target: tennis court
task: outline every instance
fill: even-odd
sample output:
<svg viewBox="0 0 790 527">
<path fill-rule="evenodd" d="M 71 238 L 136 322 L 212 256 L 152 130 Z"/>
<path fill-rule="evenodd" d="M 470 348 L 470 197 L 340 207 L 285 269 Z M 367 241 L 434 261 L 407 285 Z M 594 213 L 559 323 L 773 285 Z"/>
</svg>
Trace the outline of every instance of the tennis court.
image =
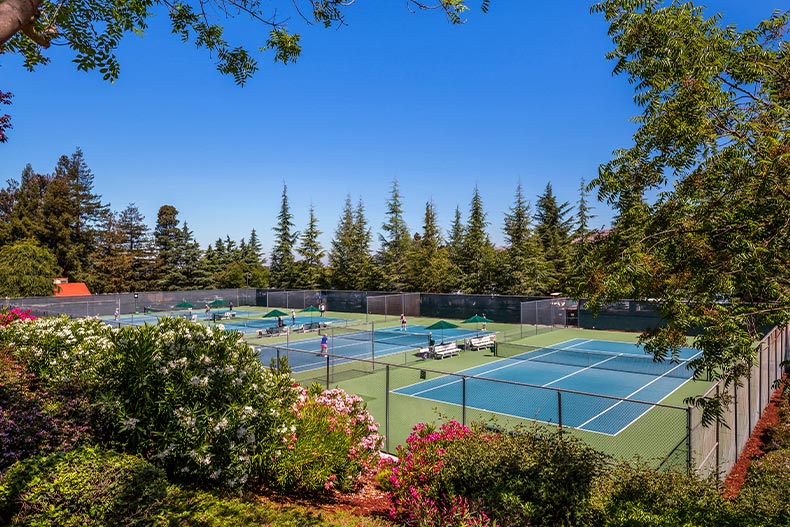
<svg viewBox="0 0 790 527">
<path fill-rule="evenodd" d="M 349 327 L 331 327 L 322 329 L 322 333 L 331 337 L 328 342 L 329 350 L 329 357 L 321 357 L 320 348 L 321 337 L 290 341 L 286 343 L 269 345 L 256 346 L 261 361 L 266 365 L 274 358 L 287 356 L 291 370 L 295 372 L 303 372 L 316 369 L 326 368 L 328 359 L 332 364 L 344 363 L 356 359 L 375 360 L 376 357 L 416 350 L 429 345 L 429 339 L 433 337 L 434 343 L 459 341 L 469 338 L 490 333 L 484 331 L 454 328 L 431 332 L 421 325 L 408 325 L 405 331 L 401 331 L 400 326 L 367 330 L 360 330 Z M 288 353 L 291 349 L 296 353 Z"/>
<path fill-rule="evenodd" d="M 692 371 L 685 366 L 699 351 L 692 348 L 682 348 L 679 362 L 654 362 L 639 345 L 630 343 L 576 338 L 548 348 L 535 349 L 459 372 L 468 376 L 463 382 L 458 376 L 442 376 L 397 389 L 394 393 L 461 406 L 459 383 L 465 382 L 463 393 L 467 407 L 504 415 L 547 422 L 610 435 L 617 435 L 634 422 L 650 408 L 643 402 L 660 402 L 692 377 Z M 562 405 L 558 405 L 556 390 L 562 390 Z M 527 388 L 507 382 L 529 384 Z M 491 378 L 506 382 L 490 382 Z"/>
</svg>

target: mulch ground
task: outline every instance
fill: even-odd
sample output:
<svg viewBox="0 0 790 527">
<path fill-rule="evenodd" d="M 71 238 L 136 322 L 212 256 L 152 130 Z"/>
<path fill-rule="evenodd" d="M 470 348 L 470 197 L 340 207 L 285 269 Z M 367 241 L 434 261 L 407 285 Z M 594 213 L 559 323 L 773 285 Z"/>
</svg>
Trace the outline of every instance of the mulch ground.
<svg viewBox="0 0 790 527">
<path fill-rule="evenodd" d="M 753 460 L 757 459 L 765 453 L 765 447 L 768 439 L 767 432 L 779 424 L 780 407 L 783 390 L 779 389 L 775 391 L 740 455 L 735 465 L 730 472 L 724 483 L 724 496 L 728 498 L 736 498 L 745 480 L 748 469 Z"/>
</svg>

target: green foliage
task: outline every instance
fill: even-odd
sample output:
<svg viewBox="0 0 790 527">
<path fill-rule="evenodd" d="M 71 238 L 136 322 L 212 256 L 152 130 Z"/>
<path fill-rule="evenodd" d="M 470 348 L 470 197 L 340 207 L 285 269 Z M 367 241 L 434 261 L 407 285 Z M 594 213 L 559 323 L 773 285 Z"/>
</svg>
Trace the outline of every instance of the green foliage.
<svg viewBox="0 0 790 527">
<path fill-rule="evenodd" d="M 383 234 L 380 234 L 381 247 L 377 257 L 384 279 L 383 288 L 392 291 L 401 291 L 409 288 L 409 277 L 407 271 L 409 253 L 412 243 L 410 232 L 403 216 L 403 212 L 398 181 L 394 179 L 392 185 L 391 191 L 386 208 L 386 221 L 382 226 Z"/>
<path fill-rule="evenodd" d="M 281 414 L 295 398 L 290 378 L 264 368 L 251 348 L 240 340 L 238 334 L 208 327 L 175 318 L 161 320 L 158 325 L 139 328 L 122 328 L 114 333 L 111 360 L 105 362 L 100 377 L 103 381 L 101 404 L 103 415 L 102 423 L 107 434 L 126 449 L 149 456 L 175 477 L 235 488 L 257 478 L 267 459 L 268 446 L 277 438 L 275 431 L 280 426 Z"/>
<path fill-rule="evenodd" d="M 790 321 L 790 266 L 786 257 L 790 236 L 786 218 L 790 217 L 790 149 L 787 74 L 790 64 L 786 38 L 789 13 L 776 13 L 752 30 L 738 31 L 734 26 L 722 26 L 718 15 L 705 19 L 703 7 L 677 1 L 665 6 L 657 1 L 610 0 L 596 4 L 592 10 L 605 15 L 615 47 L 607 56 L 615 62 L 614 73 L 624 74 L 635 87 L 634 101 L 643 109 L 631 148 L 614 151 L 613 160 L 601 166 L 594 182 L 600 198 L 616 208 L 619 214 L 613 231 L 590 246 L 578 295 L 588 297 L 591 306 L 620 298 L 661 298 L 666 326 L 646 337 L 656 339 L 658 355 L 671 355 L 676 336 L 702 330 L 694 345 L 704 353 L 695 364 L 697 371 L 732 384 L 746 371 L 753 354 L 751 343 L 759 339 L 762 328 Z"/>
<path fill-rule="evenodd" d="M 366 290 L 373 280 L 373 264 L 370 254 L 370 246 L 371 234 L 367 222 L 362 201 L 360 200 L 355 209 L 348 195 L 335 234 L 328 257 L 329 261 L 329 279 L 332 287 L 336 289 L 351 289 Z"/>
<path fill-rule="evenodd" d="M 601 525 L 616 527 L 652 526 L 656 527 L 697 526 L 735 527 L 741 525 L 734 513 L 735 509 L 721 495 L 714 481 L 703 481 L 679 472 L 660 472 L 649 467 L 624 465 L 615 466 L 606 477 L 598 479 L 591 501 L 594 519 Z"/>
<path fill-rule="evenodd" d="M 308 391 L 303 389 L 294 405 L 293 419 L 279 430 L 281 437 L 272 455 L 269 479 L 271 485 L 280 490 L 309 494 L 320 494 L 335 490 L 346 492 L 355 489 L 361 475 L 375 468 L 383 438 L 377 433 L 378 426 L 366 410 L 364 401 L 358 396 L 350 395 L 339 389 L 328 390 L 321 392 L 319 388 Z"/>
<path fill-rule="evenodd" d="M 167 482 L 163 472 L 140 458 L 94 448 L 83 448 L 67 453 L 34 458 L 16 464 L 0 476 L 0 523 L 12 526 L 34 525 L 42 527 L 80 527 L 149 526 L 158 512 L 159 502 L 166 496 Z"/>
<path fill-rule="evenodd" d="M 407 440 L 407 446 L 398 450 L 399 461 L 393 465 L 389 479 L 389 487 L 394 499 L 396 515 L 408 524 L 420 524 L 421 515 L 428 517 L 453 505 L 468 507 L 475 511 L 482 522 L 486 517 L 503 525 L 582 525 L 589 514 L 589 501 L 594 481 L 605 472 L 604 457 L 577 440 L 557 433 L 538 429 L 525 430 L 510 434 L 489 431 L 481 427 L 468 428 L 451 421 L 437 429 L 431 426 L 419 425 Z"/>
<path fill-rule="evenodd" d="M 790 478 L 788 478 L 788 466 L 790 466 L 790 448 L 786 445 L 782 449 L 769 452 L 751 464 L 745 482 L 735 503 L 741 519 L 740 525 L 748 526 L 753 525 L 764 525 L 769 526 L 790 525 L 790 510 L 787 503 L 787 496 L 790 491 Z"/>
<path fill-rule="evenodd" d="M 53 281 L 62 273 L 55 257 L 50 251 L 31 240 L 24 240 L 0 247 L 0 295 L 8 297 L 43 296 L 50 296 L 53 292 Z"/>
<path fill-rule="evenodd" d="M 296 249 L 301 259 L 297 263 L 297 271 L 296 286 L 301 288 L 310 289 L 315 289 L 323 286 L 325 281 L 325 272 L 322 261 L 325 255 L 325 252 L 319 240 L 321 232 L 318 228 L 318 221 L 315 215 L 314 206 L 310 205 L 308 227 L 302 233 L 300 239 L 300 246 Z"/>
<path fill-rule="evenodd" d="M 270 258 L 270 279 L 272 287 L 279 288 L 292 288 L 295 280 L 295 270 L 294 249 L 299 233 L 294 231 L 294 225 L 287 194 L 287 186 L 283 185 L 280 210 L 277 225 L 272 229 L 275 233 L 275 239 Z"/>
</svg>

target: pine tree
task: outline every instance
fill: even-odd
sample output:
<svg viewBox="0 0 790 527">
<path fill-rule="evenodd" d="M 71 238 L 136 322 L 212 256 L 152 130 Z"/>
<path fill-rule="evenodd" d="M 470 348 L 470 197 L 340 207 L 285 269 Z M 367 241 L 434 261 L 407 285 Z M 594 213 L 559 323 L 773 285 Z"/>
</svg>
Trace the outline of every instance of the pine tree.
<svg viewBox="0 0 790 527">
<path fill-rule="evenodd" d="M 53 184 L 62 180 L 66 189 L 66 195 L 51 195 L 52 199 L 60 204 L 62 215 L 59 224 L 60 230 L 54 235 L 60 240 L 53 248 L 58 256 L 59 262 L 68 276 L 78 281 L 87 282 L 90 288 L 94 275 L 91 257 L 97 249 L 99 228 L 105 224 L 109 206 L 102 203 L 100 196 L 93 193 L 94 177 L 87 165 L 81 150 L 77 149 L 71 156 L 61 156 L 56 166 L 52 179 Z M 66 200 L 68 204 L 64 208 L 62 200 Z M 62 228 L 67 221 L 68 228 Z"/>
<path fill-rule="evenodd" d="M 408 255 L 412 241 L 407 225 L 403 217 L 403 215 L 398 182 L 396 178 L 393 182 L 390 197 L 387 203 L 387 220 L 382 227 L 384 234 L 379 235 L 381 246 L 377 259 L 384 277 L 383 287 L 389 290 L 399 291 L 406 289 L 408 285 L 407 267 L 408 263 Z"/>
<path fill-rule="evenodd" d="M 360 199 L 356 208 L 353 207 L 350 196 L 347 196 L 343 211 L 338 225 L 329 255 L 330 273 L 331 284 L 334 289 L 348 289 L 365 290 L 371 282 L 372 266 L 369 249 L 370 243 L 370 234 L 364 212 L 364 205 Z"/>
<path fill-rule="evenodd" d="M 443 292 L 447 290 L 448 284 L 448 278 L 451 272 L 452 265 L 449 258 L 449 250 L 444 244 L 440 229 L 438 225 L 434 203 L 430 201 L 426 203 L 422 235 L 417 235 L 410 249 L 409 266 L 409 276 L 415 290 L 427 292 Z"/>
<path fill-rule="evenodd" d="M 325 252 L 319 240 L 321 233 L 317 226 L 317 220 L 312 203 L 309 210 L 309 219 L 307 229 L 303 231 L 297 251 L 301 259 L 298 263 L 298 267 L 299 271 L 296 286 L 301 288 L 310 289 L 316 289 L 322 286 L 324 282 L 324 270 L 322 261 L 325 255 Z"/>
<path fill-rule="evenodd" d="M 471 293 L 493 293 L 496 281 L 495 256 L 495 249 L 487 233 L 487 221 L 478 187 L 476 185 L 470 207 L 470 216 L 464 232 L 463 239 L 460 249 L 460 266 L 465 291 Z"/>
<path fill-rule="evenodd" d="M 529 203 L 524 196 L 520 181 L 516 190 L 514 203 L 509 212 L 505 214 L 504 227 L 505 240 L 508 245 L 505 255 L 503 279 L 501 283 L 503 291 L 510 294 L 523 295 L 534 295 L 542 290 L 543 283 L 546 278 L 547 268 L 540 243 L 532 228 L 532 216 Z"/>
<path fill-rule="evenodd" d="M 591 213 L 592 209 L 588 203 L 588 188 L 583 177 L 580 182 L 579 191 L 579 199 L 577 203 L 577 211 L 575 225 L 574 238 L 578 240 L 584 240 L 590 233 L 590 221 L 596 217 L 596 216 Z"/>
<path fill-rule="evenodd" d="M 278 288 L 287 288 L 292 287 L 295 273 L 293 249 L 299 233 L 293 231 L 294 224 L 292 215 L 290 211 L 287 193 L 287 186 L 283 185 L 281 205 L 277 226 L 273 228 L 275 235 L 275 239 L 270 260 L 270 280 L 273 287 Z"/>
<path fill-rule="evenodd" d="M 158 211 L 157 222 L 154 232 L 155 243 L 157 248 L 156 279 L 157 288 L 164 291 L 180 289 L 186 281 L 180 263 L 182 257 L 181 253 L 182 247 L 181 241 L 182 233 L 178 226 L 179 222 L 177 218 L 178 212 L 176 208 L 170 205 L 162 205 Z"/>
<path fill-rule="evenodd" d="M 184 222 L 179 236 L 181 273 L 184 277 L 184 281 L 181 285 L 181 289 L 197 289 L 202 287 L 208 280 L 208 274 L 206 268 L 201 264 L 202 254 L 199 244 L 195 239 L 193 233 L 188 227 L 187 222 Z"/>
<path fill-rule="evenodd" d="M 461 291 L 464 286 L 463 273 L 460 264 L 462 260 L 462 249 L 464 241 L 464 225 L 460 208 L 456 206 L 448 237 L 447 250 L 451 265 L 448 272 L 447 281 L 447 286 L 451 292 Z"/>
<path fill-rule="evenodd" d="M 554 292 L 567 286 L 566 279 L 569 267 L 570 249 L 570 235 L 572 220 L 569 216 L 570 205 L 566 202 L 559 204 L 552 190 L 552 185 L 548 183 L 544 193 L 538 197 L 535 216 L 536 224 L 536 232 L 541 243 L 545 258 L 549 266 L 549 272 L 543 293 Z"/>
</svg>

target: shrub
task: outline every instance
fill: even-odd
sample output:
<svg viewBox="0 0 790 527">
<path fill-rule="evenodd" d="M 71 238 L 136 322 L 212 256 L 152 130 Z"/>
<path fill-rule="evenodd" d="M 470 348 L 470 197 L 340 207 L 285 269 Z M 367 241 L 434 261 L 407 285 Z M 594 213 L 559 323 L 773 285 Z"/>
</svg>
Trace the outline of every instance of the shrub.
<svg viewBox="0 0 790 527">
<path fill-rule="evenodd" d="M 27 320 L 34 320 L 38 317 L 33 316 L 30 310 L 25 310 L 18 308 L 7 309 L 3 307 L 0 311 L 0 326 L 4 327 L 15 321 L 20 320 L 24 321 Z"/>
<path fill-rule="evenodd" d="M 0 341 L 11 348 L 16 358 L 21 361 L 28 371 L 39 377 L 46 383 L 53 386 L 62 385 L 98 386 L 103 384 L 96 376 L 103 362 L 109 358 L 112 347 L 111 336 L 114 330 L 98 319 L 70 319 L 64 315 L 60 317 L 21 320 L 0 329 Z"/>
<path fill-rule="evenodd" d="M 104 429 L 110 437 L 131 451 L 143 454 L 160 464 L 174 477 L 191 481 L 237 488 L 259 477 L 269 458 L 268 453 L 279 438 L 277 431 L 282 426 L 288 408 L 297 398 L 290 376 L 264 368 L 251 348 L 240 340 L 239 335 L 176 318 L 162 319 L 158 325 L 116 330 L 112 336 L 113 350 L 111 360 L 104 362 L 99 376 L 104 379 L 103 394 L 100 403 Z"/>
<path fill-rule="evenodd" d="M 751 464 L 744 484 L 736 502 L 741 518 L 742 525 L 769 525 L 773 526 L 790 525 L 790 511 L 787 504 L 787 498 L 790 493 L 790 450 L 784 449 L 771 451 Z"/>
<path fill-rule="evenodd" d="M 305 493 L 319 493 L 335 490 L 346 492 L 355 488 L 361 475 L 376 466 L 382 439 L 378 432 L 378 426 L 366 409 L 364 401 L 359 397 L 337 389 L 322 391 L 317 387 L 309 391 L 301 388 L 298 398 L 291 408 L 293 419 L 279 430 L 281 435 L 279 447 L 271 454 L 270 481 L 275 488 Z"/>
<path fill-rule="evenodd" d="M 48 390 L 36 385 L 30 375 L 8 355 L 7 350 L 0 350 L 0 471 L 17 461 L 37 454 L 69 450 L 91 438 L 90 417 L 86 411 L 87 401 L 75 387 L 64 387 L 58 390 Z"/>
<path fill-rule="evenodd" d="M 89 527 L 140 526 L 149 525 L 158 512 L 159 502 L 166 494 L 167 483 L 163 472 L 140 458 L 91 448 L 82 448 L 66 454 L 54 454 L 43 457 L 36 457 L 16 464 L 0 477 L 0 523 L 13 526 L 34 525 L 41 527 Z"/>
<path fill-rule="evenodd" d="M 452 421 L 437 428 L 419 424 L 398 453 L 400 460 L 391 469 L 390 483 L 394 506 L 392 515 L 408 525 L 421 525 L 427 520 L 430 525 L 482 525 L 491 520 L 501 525 L 579 525 L 589 512 L 588 502 L 594 478 L 604 472 L 604 456 L 571 437 L 537 428 L 510 433 L 493 432 L 478 426 L 466 427 Z M 436 519 L 454 510 L 464 510 L 463 521 L 455 520 L 443 523 Z"/>
<path fill-rule="evenodd" d="M 697 526 L 724 527 L 742 525 L 734 516 L 732 507 L 720 494 L 714 480 L 703 480 L 678 472 L 660 472 L 650 467 L 623 464 L 614 467 L 608 475 L 598 480 L 592 502 L 600 525 L 612 527 L 652 526 L 656 527 Z"/>
</svg>

